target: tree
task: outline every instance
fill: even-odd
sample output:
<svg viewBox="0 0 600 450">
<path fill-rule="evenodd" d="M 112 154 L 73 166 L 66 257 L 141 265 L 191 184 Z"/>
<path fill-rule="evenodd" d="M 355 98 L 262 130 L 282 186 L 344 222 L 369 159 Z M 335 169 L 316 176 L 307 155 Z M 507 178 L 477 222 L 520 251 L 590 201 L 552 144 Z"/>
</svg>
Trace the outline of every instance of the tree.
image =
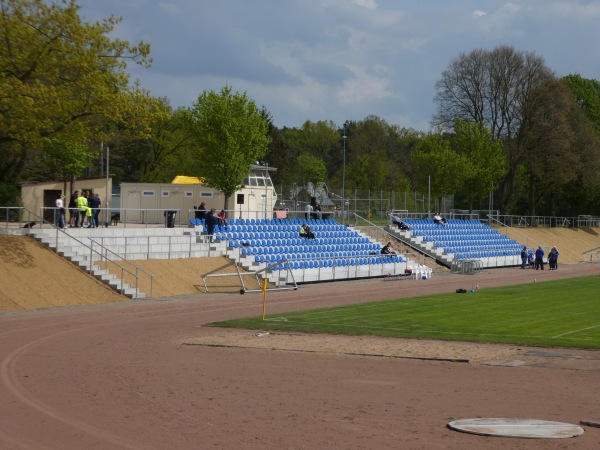
<svg viewBox="0 0 600 450">
<path fill-rule="evenodd" d="M 576 105 L 571 92 L 561 80 L 552 80 L 534 90 L 524 106 L 524 120 L 519 137 L 521 147 L 526 149 L 524 163 L 528 173 L 528 214 L 536 216 L 536 207 L 544 199 L 550 203 L 550 214 L 555 215 L 554 196 L 564 187 L 571 189 L 584 170 L 584 163 L 590 164 L 588 148 L 592 148 L 598 143 L 598 139 L 593 139 L 586 129 L 591 127 L 589 120 L 585 117 L 584 110 Z"/>
<path fill-rule="evenodd" d="M 430 133 L 422 138 L 412 156 L 412 162 L 415 169 L 416 178 L 419 189 L 424 193 L 431 184 L 431 195 L 435 198 L 440 198 L 447 195 L 451 195 L 458 191 L 463 184 L 465 169 L 468 163 L 465 159 L 451 148 L 450 140 L 437 133 Z"/>
<path fill-rule="evenodd" d="M 224 209 L 226 209 L 231 196 L 245 185 L 243 183 L 250 170 L 250 166 L 265 155 L 269 140 L 267 135 L 268 123 L 257 108 L 254 102 L 248 98 L 246 93 L 232 93 L 232 88 L 226 85 L 219 93 L 212 91 L 204 91 L 187 111 L 187 125 L 194 138 L 195 144 L 193 160 L 189 162 L 189 169 L 198 176 L 203 177 L 207 185 L 221 190 L 225 197 Z"/>
<path fill-rule="evenodd" d="M 186 125 L 186 112 L 182 109 L 173 111 L 167 98 L 162 98 L 157 100 L 160 114 L 150 125 L 150 136 L 143 139 L 128 139 L 125 135 L 111 141 L 111 154 L 113 161 L 113 171 L 115 175 L 130 181 L 161 183 L 170 182 L 175 176 L 180 174 L 181 166 L 186 159 L 193 142 L 192 136 Z"/>
<path fill-rule="evenodd" d="M 552 72 L 545 64 L 543 58 L 531 52 L 517 52 L 513 47 L 501 46 L 490 51 L 484 50 L 475 50 L 467 54 L 463 53 L 449 64 L 436 85 L 437 92 L 434 99 L 438 107 L 432 123 L 449 131 L 457 118 L 469 122 L 481 123 L 489 129 L 494 140 L 503 140 L 508 164 L 508 170 L 502 183 L 499 195 L 500 209 L 505 212 L 514 190 L 515 178 L 527 150 L 520 146 L 517 138 L 524 120 L 524 107 L 532 92 L 545 83 L 555 78 Z"/>
<path fill-rule="evenodd" d="M 506 173 L 506 161 L 502 147 L 502 141 L 492 139 L 491 133 L 482 123 L 468 122 L 456 118 L 454 129 L 455 134 L 452 140 L 452 147 L 463 159 L 465 166 L 462 170 L 464 174 L 462 189 L 469 200 L 469 210 L 472 211 L 474 200 L 482 197 L 498 188 L 499 183 Z"/>
<path fill-rule="evenodd" d="M 261 116 L 264 117 L 268 124 L 268 136 L 270 140 L 265 158 L 271 166 L 276 167 L 277 171 L 270 175 L 274 184 L 282 184 L 292 182 L 293 162 L 288 146 L 283 137 L 283 132 L 276 127 L 273 122 L 273 118 L 270 112 L 263 106 L 261 109 Z"/>
<path fill-rule="evenodd" d="M 598 132 L 600 133 L 600 82 L 593 79 L 585 79 L 577 74 L 572 74 L 562 78 L 562 81 L 565 82 L 575 96 L 577 104 L 582 107 L 586 115 L 591 121 Z"/>
<path fill-rule="evenodd" d="M 309 182 L 315 185 L 320 182 L 324 182 L 326 177 L 326 168 L 322 159 L 307 153 L 303 153 L 297 158 L 295 166 L 296 179 L 300 181 L 305 187 Z"/>
<path fill-rule="evenodd" d="M 410 150 L 403 140 L 405 131 L 374 115 L 369 115 L 364 120 L 345 123 L 345 131 L 348 138 L 346 144 L 347 177 L 350 182 L 350 186 L 359 189 L 381 190 L 388 189 L 405 189 L 409 183 L 406 169 L 410 166 Z M 336 181 L 341 179 L 341 166 L 339 162 L 335 167 L 337 172 Z"/>
<path fill-rule="evenodd" d="M 82 22 L 78 12 L 80 8 L 74 0 L 62 0 L 58 3 L 39 0 L 0 0 L 0 69 L 2 73 L 0 81 L 0 149 L 3 155 L 0 165 L 0 176 L 3 181 L 16 182 L 27 160 L 27 151 L 43 148 L 45 139 L 50 138 L 65 142 L 73 142 L 72 136 L 80 133 L 77 124 L 85 124 L 86 131 L 82 143 L 99 134 L 108 121 L 123 125 L 137 134 L 147 132 L 149 120 L 154 117 L 153 100 L 137 85 L 130 85 L 126 70 L 128 61 L 148 67 L 151 62 L 149 55 L 150 46 L 143 42 L 133 47 L 126 41 L 107 37 L 121 20 L 113 17 L 92 24 Z"/>
<path fill-rule="evenodd" d="M 70 192 L 67 188 L 67 182 L 73 182 L 74 179 L 82 175 L 84 171 L 89 165 L 89 155 L 87 147 L 79 142 L 61 142 L 55 139 L 48 139 L 44 152 L 46 161 L 45 167 L 64 183 L 63 192 Z"/>
</svg>

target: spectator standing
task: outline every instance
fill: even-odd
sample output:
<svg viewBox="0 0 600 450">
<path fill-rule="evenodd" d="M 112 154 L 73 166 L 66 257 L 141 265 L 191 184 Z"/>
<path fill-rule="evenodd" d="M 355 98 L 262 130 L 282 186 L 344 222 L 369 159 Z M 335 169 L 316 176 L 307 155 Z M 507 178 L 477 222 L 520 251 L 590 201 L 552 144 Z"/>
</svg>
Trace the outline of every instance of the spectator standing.
<svg viewBox="0 0 600 450">
<path fill-rule="evenodd" d="M 305 210 L 305 219 L 308 220 L 311 218 L 311 215 L 313 211 L 313 208 L 311 204 L 310 203 L 306 205 Z"/>
<path fill-rule="evenodd" d="M 69 216 L 70 214 L 69 223 L 70 227 L 72 228 L 76 227 L 79 218 L 78 203 L 79 191 L 75 190 L 72 194 L 70 198 L 68 208 L 69 206 Z"/>
<path fill-rule="evenodd" d="M 82 192 L 79 192 L 77 199 L 77 206 L 79 219 L 75 225 L 76 227 L 83 228 L 84 222 L 85 222 L 86 214 L 88 208 L 87 203 L 87 199 Z"/>
<path fill-rule="evenodd" d="M 94 215 L 94 219 L 96 227 L 98 227 L 99 221 L 99 216 L 102 204 L 99 196 L 96 192 L 94 195 L 96 199 L 96 207 Z"/>
<path fill-rule="evenodd" d="M 84 191 L 84 196 L 87 202 L 85 212 L 85 221 L 86 227 L 90 228 L 91 222 L 92 209 L 89 207 L 89 201 L 90 195 L 91 197 L 90 191 Z"/>
<path fill-rule="evenodd" d="M 544 252 L 541 246 L 539 246 L 535 253 L 535 266 L 536 270 L 540 269 L 541 267 L 541 270 L 544 270 L 544 263 L 543 258 L 545 253 Z"/>
<path fill-rule="evenodd" d="M 201 203 L 196 212 L 196 218 L 201 220 L 205 219 L 206 213 L 206 211 L 205 202 L 201 202 Z"/>
<path fill-rule="evenodd" d="M 89 225 L 92 229 L 97 227 L 96 217 L 98 210 L 100 202 L 99 198 L 93 193 L 90 193 L 88 199 L 88 206 L 90 210 L 91 208 L 91 215 L 89 215 Z"/>
<path fill-rule="evenodd" d="M 61 229 L 65 227 L 65 220 L 64 195 L 60 194 L 59 195 L 55 202 L 56 209 L 55 210 L 55 225 Z"/>
<path fill-rule="evenodd" d="M 322 212 L 321 205 L 318 203 L 317 203 L 314 208 L 315 213 L 314 214 L 314 218 L 318 219 L 322 219 Z"/>
<path fill-rule="evenodd" d="M 205 223 L 207 235 L 209 236 L 209 242 L 212 242 L 212 240 L 214 233 L 215 227 L 217 224 L 219 220 L 219 218 L 217 217 L 215 208 L 213 208 L 205 214 Z"/>
<path fill-rule="evenodd" d="M 548 256 L 549 270 L 556 270 L 557 268 L 557 261 L 559 252 L 558 251 L 556 246 L 554 246 L 550 252 Z"/>
<path fill-rule="evenodd" d="M 526 246 L 525 245 L 521 251 L 521 261 L 522 259 L 521 269 L 525 269 L 526 267 L 527 262 L 528 258 L 528 254 Z"/>
</svg>

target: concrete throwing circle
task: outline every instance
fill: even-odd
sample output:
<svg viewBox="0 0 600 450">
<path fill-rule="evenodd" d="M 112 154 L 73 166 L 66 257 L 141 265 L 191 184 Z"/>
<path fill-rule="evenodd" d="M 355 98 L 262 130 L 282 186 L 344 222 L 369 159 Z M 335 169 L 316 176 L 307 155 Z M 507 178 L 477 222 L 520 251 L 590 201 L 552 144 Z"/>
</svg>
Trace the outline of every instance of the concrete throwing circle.
<svg viewBox="0 0 600 450">
<path fill-rule="evenodd" d="M 448 423 L 448 428 L 458 431 L 477 435 L 488 436 L 527 438 L 569 438 L 578 436 L 583 434 L 584 430 L 580 426 L 566 423 L 541 420 L 529 419 L 489 418 L 474 418 L 454 421 Z"/>
</svg>

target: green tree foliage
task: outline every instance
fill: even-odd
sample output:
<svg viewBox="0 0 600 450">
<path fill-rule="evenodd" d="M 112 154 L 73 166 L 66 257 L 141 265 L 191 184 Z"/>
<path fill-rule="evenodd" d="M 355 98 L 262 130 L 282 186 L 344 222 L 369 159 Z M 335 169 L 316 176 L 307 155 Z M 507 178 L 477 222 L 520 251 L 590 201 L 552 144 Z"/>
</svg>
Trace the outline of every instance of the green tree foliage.
<svg viewBox="0 0 600 450">
<path fill-rule="evenodd" d="M 148 182 L 163 183 L 170 182 L 176 175 L 180 175 L 181 167 L 194 143 L 191 133 L 187 127 L 187 113 L 183 108 L 173 111 L 167 98 L 162 98 L 157 101 L 158 117 L 150 125 L 150 135 L 142 139 L 132 139 L 120 133 L 110 143 L 113 166 L 111 170 L 117 180 L 123 179 L 132 182 Z"/>
<path fill-rule="evenodd" d="M 331 178 L 334 168 L 341 167 L 342 156 L 341 145 L 341 139 L 337 129 L 334 123 L 330 121 L 320 121 L 316 122 L 306 121 L 301 128 L 284 128 L 281 132 L 281 139 L 282 141 L 281 150 L 285 152 L 285 158 L 288 163 L 281 171 L 280 175 L 280 179 L 288 183 L 301 182 L 295 179 L 296 173 L 294 169 L 297 159 L 300 155 L 306 153 L 320 158 L 326 165 L 328 178 Z"/>
<path fill-rule="evenodd" d="M 430 186 L 432 198 L 440 198 L 447 195 L 451 195 L 458 191 L 463 184 L 465 177 L 465 168 L 468 164 L 466 158 L 460 155 L 452 149 L 450 140 L 437 133 L 430 133 L 422 138 L 418 145 L 416 150 L 412 153 L 412 163 L 415 170 L 415 175 L 417 183 L 417 187 L 420 192 L 427 192 Z"/>
<path fill-rule="evenodd" d="M 243 186 L 243 182 L 250 170 L 249 166 L 265 156 L 269 141 L 267 120 L 261 115 L 254 102 L 248 98 L 246 93 L 232 93 L 231 87 L 226 86 L 218 93 L 211 91 L 204 91 L 187 113 L 187 126 L 194 139 L 193 157 L 188 160 L 188 173 L 204 178 L 206 184 L 222 191 L 225 196 L 224 209 L 227 209 L 229 198 Z"/>
<path fill-rule="evenodd" d="M 591 120 L 595 127 L 596 131 L 600 132 L 600 82 L 593 79 L 586 79 L 577 74 L 572 74 L 562 78 L 562 79 L 574 94 L 576 98 L 576 103 L 583 108 L 587 117 Z"/>
<path fill-rule="evenodd" d="M 324 182 L 326 178 L 326 168 L 323 160 L 318 157 L 308 153 L 301 153 L 299 157 L 296 160 L 295 168 L 296 178 L 298 180 L 305 186 L 309 183 L 316 185 L 317 183 Z"/>
<path fill-rule="evenodd" d="M 409 167 L 411 150 L 404 140 L 406 131 L 399 128 L 374 115 L 370 115 L 362 121 L 346 123 L 347 140 L 346 145 L 347 177 L 350 181 L 349 188 L 374 190 L 391 189 L 407 189 L 409 177 L 405 169 Z M 339 165 L 336 180 L 340 179 L 340 168 Z"/>
<path fill-rule="evenodd" d="M 0 69 L 2 73 L 0 80 L 0 146 L 3 156 L 0 166 L 1 179 L 12 182 L 17 180 L 28 158 L 27 151 L 43 148 L 46 137 L 73 143 L 73 137 L 80 132 L 73 132 L 77 123 L 84 123 L 86 127 L 85 139 L 89 140 L 91 135 L 99 136 L 107 121 L 118 124 L 138 134 L 146 132 L 149 121 L 155 114 L 152 99 L 136 85 L 131 85 L 126 69 L 128 62 L 150 66 L 149 45 L 143 42 L 133 46 L 126 41 L 107 37 L 121 20 L 114 17 L 95 23 L 83 23 L 79 15 L 79 7 L 74 0 L 55 2 L 39 0 L 0 0 Z"/>
<path fill-rule="evenodd" d="M 78 141 L 74 142 L 62 142 L 55 139 L 48 139 L 44 150 L 45 161 L 45 165 L 50 172 L 54 174 L 55 179 L 58 179 L 64 182 L 63 193 L 68 192 L 67 183 L 72 181 L 83 174 L 85 169 L 89 166 L 89 155 L 87 146 Z"/>
<path fill-rule="evenodd" d="M 524 156 L 524 163 L 528 173 L 528 214 L 535 216 L 537 207 L 543 200 L 548 205 L 545 213 L 556 214 L 556 199 L 561 190 L 572 191 L 578 181 L 583 181 L 585 172 L 587 188 L 598 184 L 598 172 L 600 153 L 597 149 L 598 143 L 598 134 L 592 132 L 592 126 L 585 113 L 574 101 L 571 91 L 561 80 L 551 80 L 532 92 L 528 101 L 524 106 L 524 120 L 520 135 L 521 146 L 527 150 Z M 594 168 L 595 176 L 591 176 L 590 168 Z M 579 190 L 579 196 L 585 193 Z"/>
<path fill-rule="evenodd" d="M 506 174 L 506 160 L 502 146 L 502 141 L 493 139 L 489 130 L 482 123 L 467 122 L 456 118 L 454 129 L 454 136 L 452 140 L 452 147 L 457 154 L 461 156 L 465 165 L 462 169 L 463 177 L 461 189 L 469 200 L 469 210 L 473 210 L 474 201 L 483 197 L 498 188 L 499 183 Z"/>
<path fill-rule="evenodd" d="M 271 167 L 277 168 L 277 171 L 270 174 L 274 185 L 291 183 L 296 180 L 291 180 L 293 165 L 293 161 L 288 147 L 283 136 L 283 132 L 274 125 L 272 116 L 268 110 L 264 106 L 260 112 L 261 116 L 268 122 L 268 130 L 267 134 L 270 140 L 265 157 Z"/>
</svg>

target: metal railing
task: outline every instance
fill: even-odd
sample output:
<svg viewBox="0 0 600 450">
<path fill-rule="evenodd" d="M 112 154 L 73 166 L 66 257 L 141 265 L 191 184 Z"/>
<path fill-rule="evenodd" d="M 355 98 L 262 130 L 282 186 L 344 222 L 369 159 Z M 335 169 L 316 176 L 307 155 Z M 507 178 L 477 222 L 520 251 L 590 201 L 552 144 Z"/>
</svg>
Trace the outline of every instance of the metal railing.
<svg viewBox="0 0 600 450">
<path fill-rule="evenodd" d="M 357 227 L 367 227 L 376 230 L 378 234 L 387 237 L 383 240 L 393 240 L 394 242 L 398 242 L 414 251 L 410 252 L 399 252 L 403 255 L 406 255 L 409 260 L 413 260 L 419 264 L 424 264 L 427 259 L 433 260 L 437 265 L 437 261 L 432 256 L 422 253 L 419 249 L 408 242 L 400 241 L 397 236 L 391 233 L 384 228 L 371 222 L 367 219 L 355 213 L 353 214 L 354 220 L 354 226 Z M 362 222 L 367 224 L 366 226 L 361 223 Z"/>
<path fill-rule="evenodd" d="M 133 276 L 135 280 L 135 290 L 136 300 L 139 290 L 139 274 L 142 273 L 149 278 L 150 291 L 148 297 L 152 298 L 153 282 L 154 275 L 129 261 L 119 255 L 96 241 L 91 237 L 87 237 L 91 241 L 90 250 L 90 263 L 92 263 L 94 253 L 95 254 L 100 256 L 99 262 L 104 262 L 108 270 L 109 264 L 112 264 L 121 270 L 121 291 L 123 291 L 124 275 L 127 273 Z M 126 269 L 108 257 L 109 254 L 123 263 L 133 267 L 135 272 L 132 272 Z M 93 249 L 94 243 L 100 247 L 100 251 Z"/>
<path fill-rule="evenodd" d="M 547 253 L 550 247 L 550 246 L 544 244 L 537 240 L 530 237 L 524 233 L 515 228 L 504 223 L 498 220 L 494 217 L 489 217 L 489 225 L 498 227 L 499 232 L 503 227 L 505 231 L 502 233 L 508 237 L 508 229 L 510 228 L 512 233 L 523 237 L 523 239 L 520 243 L 524 244 L 527 248 L 540 247 Z"/>
<path fill-rule="evenodd" d="M 158 238 L 166 240 L 166 250 L 162 251 L 152 251 L 152 245 L 150 241 L 157 238 L 156 236 L 91 236 L 90 239 L 94 239 L 96 243 L 104 248 L 109 248 L 105 243 L 108 240 L 112 241 L 111 246 L 121 246 L 125 248 L 122 253 L 114 251 L 111 252 L 123 259 L 128 259 L 128 256 L 144 254 L 144 258 L 137 257 L 133 259 L 165 259 L 182 258 L 182 253 L 186 253 L 187 258 L 193 257 L 193 243 L 202 243 L 206 244 L 210 243 L 211 236 L 205 235 L 197 235 L 193 232 L 188 235 L 166 236 L 160 236 Z M 187 239 L 186 250 L 180 250 L 175 247 L 179 244 L 172 242 L 182 240 Z M 129 251 L 133 246 L 142 247 L 143 251 Z M 167 258 L 152 258 L 156 254 L 167 255 Z M 213 252 L 209 245 L 206 256 L 211 257 Z M 140 243 L 145 239 L 146 243 Z M 214 252 L 220 254 L 218 250 Z"/>
<path fill-rule="evenodd" d="M 65 237 L 67 242 L 74 242 L 90 251 L 90 257 L 88 273 L 92 274 L 93 256 L 97 255 L 99 260 L 105 260 L 105 265 L 114 264 L 121 272 L 121 285 L 119 291 L 124 293 L 124 277 L 125 273 L 129 274 L 135 281 L 135 294 L 134 298 L 137 299 L 139 292 L 139 271 L 150 276 L 150 289 L 152 292 L 152 274 L 149 273 L 127 261 L 127 263 L 133 265 L 136 269 L 134 273 L 105 256 L 109 253 L 113 253 L 109 249 L 103 248 L 99 251 L 93 248 L 93 244 L 89 245 L 56 226 L 39 215 L 23 207 L 0 207 L 0 211 L 6 214 L 13 216 L 14 221 L 6 221 L 6 228 L 10 228 L 8 225 L 12 223 L 17 225 L 25 235 L 31 235 L 34 227 L 42 228 L 46 226 L 55 230 L 55 245 L 54 249 L 57 253 L 61 250 L 59 237 Z M 70 246 L 66 245 L 63 247 L 67 248 Z"/>
</svg>

